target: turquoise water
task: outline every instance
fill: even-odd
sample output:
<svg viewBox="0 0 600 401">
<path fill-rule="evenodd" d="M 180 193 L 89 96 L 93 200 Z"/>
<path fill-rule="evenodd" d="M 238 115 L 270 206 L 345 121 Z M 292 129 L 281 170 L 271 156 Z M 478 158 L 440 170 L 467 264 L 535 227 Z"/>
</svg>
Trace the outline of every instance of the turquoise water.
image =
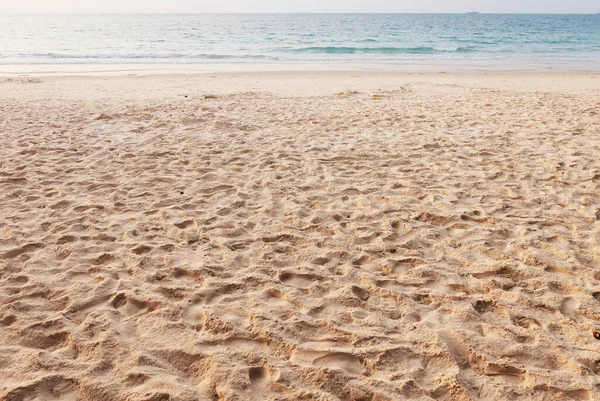
<svg viewBox="0 0 600 401">
<path fill-rule="evenodd" d="M 572 61 L 593 63 L 600 60 L 600 15 L 404 14 L 257 14 L 173 15 L 0 15 L 0 65 L 37 64 L 172 64 L 294 62 L 388 62 L 448 60 L 471 61 L 485 60 L 524 61 L 547 63 Z"/>
</svg>

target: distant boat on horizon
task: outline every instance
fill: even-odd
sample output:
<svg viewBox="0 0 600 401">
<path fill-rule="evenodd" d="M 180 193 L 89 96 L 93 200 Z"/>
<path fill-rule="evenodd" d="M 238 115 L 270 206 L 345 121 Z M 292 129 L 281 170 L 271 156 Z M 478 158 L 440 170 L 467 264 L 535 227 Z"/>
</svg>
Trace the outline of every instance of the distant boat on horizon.
<svg viewBox="0 0 600 401">
<path fill-rule="evenodd" d="M 477 12 L 468 12 L 465 14 L 470 15 L 478 15 L 481 13 Z"/>
</svg>

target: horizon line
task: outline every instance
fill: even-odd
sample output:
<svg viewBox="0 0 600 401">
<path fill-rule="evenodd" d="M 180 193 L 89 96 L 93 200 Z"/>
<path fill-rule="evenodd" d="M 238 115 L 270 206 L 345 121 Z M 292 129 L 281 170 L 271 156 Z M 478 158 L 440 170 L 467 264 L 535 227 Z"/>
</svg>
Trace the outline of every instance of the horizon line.
<svg viewBox="0 0 600 401">
<path fill-rule="evenodd" d="M 0 12 L 0 15 L 94 15 L 269 15 L 278 14 L 282 15 L 305 14 L 321 15 L 326 14 L 336 14 L 373 15 L 399 14 L 412 15 L 427 14 L 434 15 L 438 14 L 461 15 L 600 15 L 600 11 L 596 13 L 592 12 L 587 13 L 581 12 L 480 12 L 476 11 L 462 12 L 130 12 L 125 12 Z"/>
</svg>

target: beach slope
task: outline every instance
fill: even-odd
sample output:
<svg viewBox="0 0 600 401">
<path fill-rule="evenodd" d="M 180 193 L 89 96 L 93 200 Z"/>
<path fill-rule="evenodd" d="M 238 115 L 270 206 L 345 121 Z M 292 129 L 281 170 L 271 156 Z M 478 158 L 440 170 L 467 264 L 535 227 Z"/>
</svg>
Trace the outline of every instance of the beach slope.
<svg viewBox="0 0 600 401">
<path fill-rule="evenodd" d="M 277 73 L 91 77 L 0 77 L 0 398 L 7 400 L 471 400 L 600 400 L 600 343 L 592 333 L 600 328 L 600 74 L 557 73 L 423 74 L 394 73 Z"/>
</svg>

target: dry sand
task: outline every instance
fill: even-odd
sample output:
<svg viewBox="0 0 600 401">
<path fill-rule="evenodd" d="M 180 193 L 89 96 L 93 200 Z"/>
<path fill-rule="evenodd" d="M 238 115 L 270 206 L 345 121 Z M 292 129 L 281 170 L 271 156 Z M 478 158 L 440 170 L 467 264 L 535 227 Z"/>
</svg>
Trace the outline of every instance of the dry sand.
<svg viewBox="0 0 600 401">
<path fill-rule="evenodd" d="M 600 75 L 563 73 L 422 74 L 366 73 L 267 73 L 108 77 L 0 77 L 0 398 L 7 400 L 564 400 L 600 400 L 600 343 L 591 333 L 600 326 Z"/>
</svg>

